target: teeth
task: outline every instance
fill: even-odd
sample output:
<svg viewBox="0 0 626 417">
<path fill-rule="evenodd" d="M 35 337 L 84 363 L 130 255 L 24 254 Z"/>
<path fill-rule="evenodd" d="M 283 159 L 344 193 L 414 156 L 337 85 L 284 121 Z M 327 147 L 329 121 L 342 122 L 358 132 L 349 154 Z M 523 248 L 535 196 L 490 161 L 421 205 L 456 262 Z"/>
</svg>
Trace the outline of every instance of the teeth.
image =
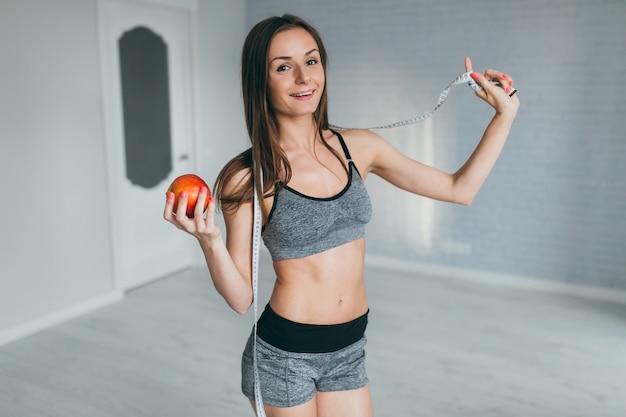
<svg viewBox="0 0 626 417">
<path fill-rule="evenodd" d="M 292 95 L 296 97 L 301 97 L 310 95 L 313 93 L 311 92 L 304 92 L 302 93 L 296 93 Z"/>
</svg>

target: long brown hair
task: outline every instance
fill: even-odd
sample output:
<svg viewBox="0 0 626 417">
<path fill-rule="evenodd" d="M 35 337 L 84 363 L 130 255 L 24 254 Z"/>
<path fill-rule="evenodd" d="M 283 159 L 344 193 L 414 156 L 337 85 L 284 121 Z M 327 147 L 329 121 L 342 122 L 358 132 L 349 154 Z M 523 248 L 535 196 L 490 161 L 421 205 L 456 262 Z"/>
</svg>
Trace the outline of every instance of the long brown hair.
<svg viewBox="0 0 626 417">
<path fill-rule="evenodd" d="M 307 31 L 317 43 L 325 77 L 328 59 L 322 40 L 315 28 L 301 18 L 287 14 L 280 17 L 270 17 L 256 24 L 248 34 L 243 46 L 241 68 L 242 91 L 247 129 L 252 146 L 228 162 L 217 177 L 213 192 L 224 210 L 236 210 L 244 203 L 252 200 L 254 189 L 254 179 L 263 175 L 263 190 L 257 190 L 260 201 L 274 193 L 276 185 L 288 183 L 291 177 L 291 168 L 287 158 L 279 143 L 279 127 L 270 102 L 268 87 L 268 54 L 271 41 L 277 33 L 294 28 L 301 28 Z M 314 117 L 318 133 L 324 145 L 340 159 L 340 155 L 327 143 L 323 136 L 323 130 L 329 129 L 327 89 L 325 84 L 319 104 Z M 235 186 L 232 193 L 224 194 L 224 186 L 243 170 L 247 172 L 240 183 Z M 262 205 L 264 218 L 267 214 L 264 205 Z"/>
</svg>

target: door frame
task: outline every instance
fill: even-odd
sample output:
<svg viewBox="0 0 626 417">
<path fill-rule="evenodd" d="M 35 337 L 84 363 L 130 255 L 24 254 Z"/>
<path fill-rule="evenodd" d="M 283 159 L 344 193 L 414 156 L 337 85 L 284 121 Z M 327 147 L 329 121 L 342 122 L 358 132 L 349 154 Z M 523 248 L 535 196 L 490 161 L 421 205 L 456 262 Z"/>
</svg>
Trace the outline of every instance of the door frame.
<svg viewBox="0 0 626 417">
<path fill-rule="evenodd" d="M 120 200 L 114 173 L 123 168 L 119 159 L 118 144 L 114 143 L 115 133 L 111 131 L 110 111 L 109 107 L 112 100 L 109 88 L 118 88 L 113 82 L 115 76 L 110 72 L 114 70 L 107 65 L 107 31 L 105 9 L 108 3 L 145 5 L 169 8 L 188 14 L 190 24 L 189 33 L 190 43 L 189 47 L 190 59 L 189 65 L 191 86 L 190 91 L 190 141 L 189 164 L 193 171 L 199 171 L 200 146 L 197 136 L 199 120 L 197 116 L 198 98 L 195 87 L 198 83 L 197 74 L 197 0 L 97 0 L 98 31 L 99 35 L 99 54 L 100 58 L 103 135 L 107 177 L 109 239 L 111 246 L 111 250 L 114 290 L 121 294 L 134 287 L 124 282 L 123 275 L 122 254 L 120 254 L 119 245 L 121 223 L 119 214 Z M 195 256 L 189 267 L 200 264 L 200 256 Z M 190 238 L 189 250 L 193 242 Z M 173 153 L 172 158 L 178 158 Z M 153 279 L 160 278 L 156 275 Z"/>
</svg>

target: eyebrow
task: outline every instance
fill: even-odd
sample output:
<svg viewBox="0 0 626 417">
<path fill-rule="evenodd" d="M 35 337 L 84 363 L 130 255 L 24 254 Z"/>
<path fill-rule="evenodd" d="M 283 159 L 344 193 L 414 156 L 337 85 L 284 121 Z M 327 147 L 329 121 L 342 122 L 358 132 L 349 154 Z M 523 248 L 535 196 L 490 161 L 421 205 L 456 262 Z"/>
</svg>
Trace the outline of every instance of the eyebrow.
<svg viewBox="0 0 626 417">
<path fill-rule="evenodd" d="M 269 62 L 271 63 L 276 60 L 289 60 L 293 58 L 290 56 L 277 56 L 279 57 L 275 57 Z M 314 48 L 304 54 L 306 56 L 310 55 L 314 52 L 318 52 L 319 54 L 319 50 L 316 48 Z"/>
</svg>

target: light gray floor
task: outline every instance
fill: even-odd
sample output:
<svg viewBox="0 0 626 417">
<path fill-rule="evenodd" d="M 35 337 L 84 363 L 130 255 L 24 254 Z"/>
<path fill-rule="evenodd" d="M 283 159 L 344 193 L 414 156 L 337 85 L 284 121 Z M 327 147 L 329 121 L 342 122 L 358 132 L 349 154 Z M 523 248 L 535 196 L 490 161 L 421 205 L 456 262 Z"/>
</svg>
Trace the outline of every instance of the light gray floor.
<svg viewBox="0 0 626 417">
<path fill-rule="evenodd" d="M 366 275 L 371 307 L 367 363 L 377 416 L 484 417 L 558 417 L 573 416 L 596 417 L 626 417 L 626 306 L 531 292 L 455 280 L 412 275 L 369 268 Z M 241 317 L 230 311 L 213 289 L 205 270 L 188 270 L 129 293 L 125 300 L 88 315 L 0 348 L 0 417 L 19 417 L 252 416 L 250 405 L 239 393 L 239 363 L 241 350 L 252 325 L 251 314 Z M 261 301 L 266 302 L 270 287 L 268 266 L 264 266 Z"/>
</svg>

